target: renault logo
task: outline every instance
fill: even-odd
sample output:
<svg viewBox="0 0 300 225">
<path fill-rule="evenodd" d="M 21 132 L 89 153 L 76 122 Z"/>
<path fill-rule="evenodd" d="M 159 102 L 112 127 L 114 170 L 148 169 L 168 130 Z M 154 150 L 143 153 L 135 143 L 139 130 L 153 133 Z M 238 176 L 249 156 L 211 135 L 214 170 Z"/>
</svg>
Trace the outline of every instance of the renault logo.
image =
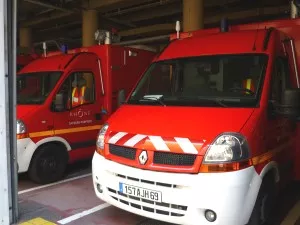
<svg viewBox="0 0 300 225">
<path fill-rule="evenodd" d="M 139 160 L 140 164 L 144 165 L 147 161 L 148 160 L 148 156 L 146 151 L 142 151 L 139 156 Z"/>
</svg>

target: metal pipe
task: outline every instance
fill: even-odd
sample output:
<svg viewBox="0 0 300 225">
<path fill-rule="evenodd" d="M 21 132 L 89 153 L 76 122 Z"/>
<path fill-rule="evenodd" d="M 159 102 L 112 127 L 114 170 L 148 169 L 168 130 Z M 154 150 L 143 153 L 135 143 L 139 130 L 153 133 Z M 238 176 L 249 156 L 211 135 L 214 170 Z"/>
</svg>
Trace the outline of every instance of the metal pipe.
<svg viewBox="0 0 300 225">
<path fill-rule="evenodd" d="M 10 162 L 10 177 L 11 203 L 11 207 L 10 207 L 12 223 L 17 223 L 19 216 L 19 201 L 17 193 L 18 193 L 18 174 L 17 145 L 16 132 L 17 124 L 16 120 L 17 116 L 16 113 L 17 97 L 16 82 L 17 78 L 16 73 L 17 57 L 16 53 L 17 45 L 17 0 L 8 0 L 7 3 L 7 30 L 6 30 L 8 38 L 6 37 L 8 45 L 8 74 L 11 76 L 8 76 L 8 90 L 9 112 L 7 117 L 9 126 L 10 138 L 9 137 L 10 145 L 9 144 L 10 150 L 9 154 Z"/>
<path fill-rule="evenodd" d="M 117 43 L 114 43 L 114 45 L 128 45 L 139 44 L 143 44 L 155 41 L 165 40 L 169 40 L 170 36 L 168 35 L 163 35 L 154 37 L 139 39 L 135 40 L 125 41 Z"/>
<path fill-rule="evenodd" d="M 147 9 L 171 3 L 172 2 L 177 1 L 179 0 L 162 0 L 152 3 L 148 3 L 141 5 L 128 8 L 124 9 L 118 9 L 117 11 L 108 13 L 105 13 L 104 16 L 110 17 L 117 16 L 128 13 L 138 11 L 143 9 Z"/>
<path fill-rule="evenodd" d="M 46 13 L 53 11 L 55 9 L 49 9 L 42 11 L 35 14 L 35 16 L 39 16 Z"/>
<path fill-rule="evenodd" d="M 41 2 L 37 0 L 24 0 L 24 1 L 34 4 L 42 6 L 48 8 L 64 12 L 74 12 L 73 10 L 65 9 L 67 8 L 60 7 L 47 3 Z"/>
<path fill-rule="evenodd" d="M 290 39 L 291 46 L 293 58 L 295 72 L 297 84 L 297 87 L 300 88 L 299 84 L 298 69 L 296 58 L 295 48 L 294 47 L 294 43 L 293 39 Z"/>
<path fill-rule="evenodd" d="M 13 216 L 14 212 L 11 211 L 16 207 L 12 206 L 13 198 L 17 198 L 17 192 L 18 194 L 17 186 L 12 186 L 12 177 L 17 176 L 17 172 L 14 170 L 11 159 L 14 158 L 15 151 L 13 149 L 15 145 L 11 146 L 11 142 L 17 140 L 13 137 L 17 135 L 14 132 L 16 128 L 11 130 L 12 126 L 16 125 L 16 118 L 12 118 L 16 115 L 14 101 L 12 101 L 15 96 L 16 90 L 13 80 L 14 74 L 15 71 L 11 69 L 13 65 L 12 55 L 15 50 L 15 44 L 13 44 L 11 39 L 16 38 L 13 33 L 16 29 L 11 29 L 11 26 L 15 26 L 16 22 L 14 20 L 15 16 L 13 10 L 14 9 L 11 5 L 8 0 L 0 0 L 0 37 L 1 35 L 0 43 L 0 47 L 2 50 L 0 53 L 0 98 L 1 96 L 0 105 L 0 146 L 1 150 L 0 165 L 0 180 L 1 178 L 0 187 L 0 224 L 13 224 L 18 221 L 13 221 Z M 14 164 L 16 165 L 16 160 L 13 160 Z"/>
</svg>

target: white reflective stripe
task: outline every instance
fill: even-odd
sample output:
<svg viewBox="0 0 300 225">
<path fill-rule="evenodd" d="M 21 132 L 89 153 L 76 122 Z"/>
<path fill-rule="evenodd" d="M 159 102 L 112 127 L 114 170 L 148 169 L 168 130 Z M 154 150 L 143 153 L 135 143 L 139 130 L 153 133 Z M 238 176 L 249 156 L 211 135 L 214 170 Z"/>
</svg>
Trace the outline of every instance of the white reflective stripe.
<svg viewBox="0 0 300 225">
<path fill-rule="evenodd" d="M 194 145 L 191 142 L 188 138 L 176 138 L 175 136 L 175 139 L 183 151 L 183 152 L 193 154 L 198 154 L 198 152 Z"/>
<path fill-rule="evenodd" d="M 124 146 L 132 147 L 134 146 L 139 142 L 147 136 L 145 135 L 138 134 L 134 136 L 124 143 Z"/>
<path fill-rule="evenodd" d="M 124 132 L 120 132 L 114 135 L 114 136 L 109 139 L 108 143 L 113 144 L 115 144 L 117 142 L 128 133 Z"/>
<path fill-rule="evenodd" d="M 164 141 L 160 136 L 149 136 L 149 138 L 152 143 L 156 149 L 157 150 L 161 150 L 170 151 L 170 150 Z"/>
<path fill-rule="evenodd" d="M 73 101 L 76 102 L 80 101 L 79 100 L 79 98 L 75 97 L 73 97 Z"/>
</svg>

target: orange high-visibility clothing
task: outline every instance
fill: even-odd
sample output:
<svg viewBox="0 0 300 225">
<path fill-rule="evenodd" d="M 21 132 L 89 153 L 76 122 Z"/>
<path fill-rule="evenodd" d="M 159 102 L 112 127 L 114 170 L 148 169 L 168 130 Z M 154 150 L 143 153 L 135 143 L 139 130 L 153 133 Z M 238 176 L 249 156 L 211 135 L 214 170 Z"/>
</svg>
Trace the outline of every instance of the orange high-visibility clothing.
<svg viewBox="0 0 300 225">
<path fill-rule="evenodd" d="M 84 99 L 86 88 L 84 85 L 83 87 L 79 88 L 73 88 L 72 95 L 72 107 L 75 107 L 86 103 L 85 99 Z"/>
<path fill-rule="evenodd" d="M 255 88 L 254 83 L 252 79 L 247 79 L 243 81 L 243 88 L 250 90 L 254 92 L 255 92 Z"/>
</svg>

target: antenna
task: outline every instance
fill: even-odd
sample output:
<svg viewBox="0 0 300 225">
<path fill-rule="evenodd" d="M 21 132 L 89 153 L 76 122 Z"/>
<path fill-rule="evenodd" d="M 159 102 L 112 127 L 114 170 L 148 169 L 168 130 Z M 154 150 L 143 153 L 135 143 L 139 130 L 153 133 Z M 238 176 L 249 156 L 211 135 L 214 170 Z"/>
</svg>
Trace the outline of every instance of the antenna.
<svg viewBox="0 0 300 225">
<path fill-rule="evenodd" d="M 177 34 L 177 39 L 181 38 L 180 37 L 180 29 L 181 29 L 180 25 L 180 21 L 177 21 L 176 24 L 176 29 L 175 27 Z"/>
<path fill-rule="evenodd" d="M 44 55 L 46 58 L 47 54 L 47 47 L 46 42 L 43 42 L 43 47 Z"/>
<path fill-rule="evenodd" d="M 259 28 L 259 22 L 257 25 L 257 29 L 256 30 L 254 44 L 252 50 L 255 51 L 256 50 L 256 46 L 257 36 Z"/>
</svg>

